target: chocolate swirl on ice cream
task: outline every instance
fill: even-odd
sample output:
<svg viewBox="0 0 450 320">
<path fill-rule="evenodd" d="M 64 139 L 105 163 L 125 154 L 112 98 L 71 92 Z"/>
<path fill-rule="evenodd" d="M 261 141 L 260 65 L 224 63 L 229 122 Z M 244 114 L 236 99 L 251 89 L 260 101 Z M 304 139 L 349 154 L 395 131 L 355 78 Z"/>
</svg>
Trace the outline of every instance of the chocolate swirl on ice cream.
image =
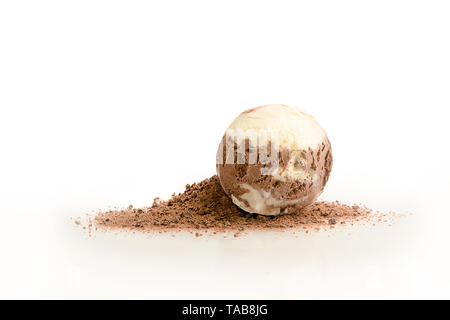
<svg viewBox="0 0 450 320">
<path fill-rule="evenodd" d="M 268 215 L 276 215 L 289 213 L 302 208 L 312 203 L 321 194 L 328 179 L 332 166 L 332 155 L 330 143 L 325 132 L 313 117 L 293 107 L 282 105 L 264 105 L 244 112 L 236 118 L 226 131 L 217 153 L 217 172 L 223 189 L 236 205 L 247 212 Z"/>
</svg>

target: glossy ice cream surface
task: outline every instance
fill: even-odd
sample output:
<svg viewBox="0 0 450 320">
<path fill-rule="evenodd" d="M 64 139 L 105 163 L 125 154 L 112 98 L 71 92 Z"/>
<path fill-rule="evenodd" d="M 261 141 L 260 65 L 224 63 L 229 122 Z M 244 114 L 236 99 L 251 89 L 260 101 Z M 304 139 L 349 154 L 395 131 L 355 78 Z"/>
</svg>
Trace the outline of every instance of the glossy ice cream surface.
<svg viewBox="0 0 450 320">
<path fill-rule="evenodd" d="M 217 172 L 223 189 L 231 198 L 236 205 L 248 212 L 266 215 L 274 215 L 290 213 L 312 203 L 322 192 L 327 181 L 332 167 L 331 145 L 325 132 L 314 118 L 294 107 L 283 105 L 265 105 L 245 111 L 237 117 L 227 129 L 217 152 Z"/>
</svg>

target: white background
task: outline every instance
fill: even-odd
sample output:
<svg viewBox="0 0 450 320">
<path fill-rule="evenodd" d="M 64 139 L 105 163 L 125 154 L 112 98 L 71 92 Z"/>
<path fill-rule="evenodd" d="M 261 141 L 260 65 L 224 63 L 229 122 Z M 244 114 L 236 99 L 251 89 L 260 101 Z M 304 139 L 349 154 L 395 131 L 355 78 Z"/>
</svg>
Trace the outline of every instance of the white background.
<svg viewBox="0 0 450 320">
<path fill-rule="evenodd" d="M 0 14 L 0 298 L 450 298 L 449 251 L 450 232 L 448 152 L 450 91 L 450 4 L 446 1 L 1 1 Z M 150 205 L 154 196 L 168 197 L 174 192 L 181 192 L 184 185 L 214 175 L 216 147 L 226 127 L 242 110 L 268 103 L 282 103 L 297 106 L 315 116 L 328 133 L 334 152 L 334 169 L 322 199 L 365 204 L 376 209 L 413 213 L 393 226 L 359 227 L 310 234 L 256 233 L 239 238 L 100 234 L 91 240 L 67 219 L 113 206 Z"/>
</svg>

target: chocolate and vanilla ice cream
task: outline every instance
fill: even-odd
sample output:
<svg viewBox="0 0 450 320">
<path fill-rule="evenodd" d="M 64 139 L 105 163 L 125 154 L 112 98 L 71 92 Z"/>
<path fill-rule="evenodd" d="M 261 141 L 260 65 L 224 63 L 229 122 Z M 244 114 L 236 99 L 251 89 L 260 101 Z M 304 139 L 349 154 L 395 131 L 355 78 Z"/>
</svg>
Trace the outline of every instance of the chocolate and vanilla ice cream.
<svg viewBox="0 0 450 320">
<path fill-rule="evenodd" d="M 221 184 L 225 192 L 237 206 L 248 212 L 266 215 L 275 215 L 292 213 L 312 203 L 321 194 L 328 179 L 332 166 L 332 158 L 331 145 L 325 132 L 316 120 L 311 116 L 292 106 L 274 104 L 262 106 L 245 111 L 238 116 L 227 129 L 219 146 L 217 154 L 217 173 Z"/>
<path fill-rule="evenodd" d="M 314 202 L 324 189 L 332 167 L 332 156 L 330 143 L 325 132 L 313 117 L 293 107 L 282 105 L 264 105 L 244 112 L 235 119 L 225 132 L 217 154 L 217 174 L 203 181 L 187 184 L 184 192 L 172 195 L 171 199 L 165 200 L 155 198 L 151 207 L 136 208 L 131 205 L 126 208 L 117 208 L 98 212 L 95 216 L 87 215 L 85 219 L 79 217 L 74 220 L 75 224 L 82 227 L 91 236 L 96 229 L 105 230 L 109 229 L 154 232 L 188 231 L 196 236 L 223 233 L 225 238 L 227 232 L 234 231 L 234 238 L 250 230 L 301 230 L 305 232 L 332 229 L 339 226 L 361 223 L 373 226 L 377 223 L 390 223 L 403 215 L 374 211 L 362 205 L 348 205 L 338 202 Z"/>
</svg>

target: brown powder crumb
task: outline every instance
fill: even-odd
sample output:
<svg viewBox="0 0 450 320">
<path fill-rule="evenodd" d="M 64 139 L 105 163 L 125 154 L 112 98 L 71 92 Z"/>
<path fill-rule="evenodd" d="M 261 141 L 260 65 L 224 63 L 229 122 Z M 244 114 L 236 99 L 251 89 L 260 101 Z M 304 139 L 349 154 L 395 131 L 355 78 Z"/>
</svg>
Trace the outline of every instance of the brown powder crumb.
<svg viewBox="0 0 450 320">
<path fill-rule="evenodd" d="M 187 185 L 184 192 L 174 196 L 166 202 L 156 197 L 151 207 L 143 208 L 135 208 L 131 205 L 125 209 L 104 211 L 89 219 L 88 228 L 90 234 L 94 224 L 96 228 L 107 229 L 120 229 L 136 231 L 152 232 L 179 231 L 183 230 L 192 232 L 197 238 L 208 232 L 214 234 L 221 232 L 233 231 L 236 238 L 246 231 L 253 230 L 272 230 L 303 229 L 307 234 L 309 230 L 333 229 L 336 224 L 345 225 L 364 221 L 372 224 L 373 219 L 386 219 L 387 215 L 372 211 L 366 207 L 354 205 L 350 206 L 337 202 L 316 202 L 298 212 L 287 215 L 273 216 L 265 216 L 247 213 L 235 206 L 223 190 L 216 175 L 197 183 Z"/>
</svg>

